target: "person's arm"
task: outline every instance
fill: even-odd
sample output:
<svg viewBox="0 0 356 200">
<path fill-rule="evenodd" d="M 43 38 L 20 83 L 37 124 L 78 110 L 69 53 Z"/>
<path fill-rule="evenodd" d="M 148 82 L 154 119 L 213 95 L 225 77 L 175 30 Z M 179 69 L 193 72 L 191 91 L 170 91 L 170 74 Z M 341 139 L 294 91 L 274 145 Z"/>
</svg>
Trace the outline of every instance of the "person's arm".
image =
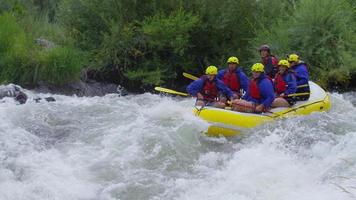
<svg viewBox="0 0 356 200">
<path fill-rule="evenodd" d="M 204 80 L 201 78 L 199 79 L 194 81 L 190 84 L 187 87 L 187 92 L 192 96 L 197 96 L 197 95 L 202 89 L 204 84 Z"/>
<path fill-rule="evenodd" d="M 286 78 L 286 82 L 288 86 L 285 92 L 285 95 L 292 94 L 294 94 L 296 92 L 297 88 L 297 84 L 296 79 L 293 74 L 291 74 L 289 73 Z"/>
<path fill-rule="evenodd" d="M 233 93 L 222 81 L 218 80 L 216 80 L 218 90 L 222 92 L 227 95 L 227 97 L 231 98 L 233 97 Z"/>
<path fill-rule="evenodd" d="M 308 84 L 309 79 L 309 75 L 307 70 L 306 67 L 307 66 L 301 66 L 297 68 L 296 71 L 296 75 L 298 76 L 297 85 L 303 85 Z"/>
<path fill-rule="evenodd" d="M 275 98 L 274 90 L 271 81 L 270 81 L 266 79 L 260 84 L 262 84 L 260 89 L 261 95 L 261 96 L 263 99 L 261 104 L 265 107 L 263 108 L 269 108 L 274 100 Z"/>
<path fill-rule="evenodd" d="M 238 74 L 240 82 L 240 85 L 244 92 L 244 95 L 242 96 L 249 96 L 249 80 L 247 76 L 242 71 L 239 73 Z"/>
<path fill-rule="evenodd" d="M 216 77 L 217 79 L 222 81 L 225 73 L 225 72 L 224 68 L 223 70 L 220 70 L 217 75 Z"/>
</svg>

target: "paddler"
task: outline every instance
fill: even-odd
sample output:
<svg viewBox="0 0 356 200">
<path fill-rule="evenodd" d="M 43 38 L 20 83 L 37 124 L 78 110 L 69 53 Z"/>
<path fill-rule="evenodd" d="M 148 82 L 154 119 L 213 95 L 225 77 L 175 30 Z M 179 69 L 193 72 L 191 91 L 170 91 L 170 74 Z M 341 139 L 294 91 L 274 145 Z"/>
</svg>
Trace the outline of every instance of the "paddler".
<svg viewBox="0 0 356 200">
<path fill-rule="evenodd" d="M 224 108 L 225 106 L 225 102 L 220 101 L 218 97 L 221 93 L 222 94 L 226 95 L 228 98 L 233 99 L 233 92 L 221 81 L 216 78 L 218 71 L 217 67 L 213 66 L 210 66 L 206 68 L 205 75 L 191 83 L 187 88 L 188 93 L 192 96 L 196 96 L 197 98 L 196 105 L 199 106 L 212 106 L 220 108 Z"/>
<path fill-rule="evenodd" d="M 293 94 L 297 91 L 297 84 L 296 79 L 294 74 L 290 69 L 290 65 L 288 61 L 286 60 L 280 60 L 278 64 L 279 71 L 276 75 L 274 79 L 274 84 L 275 92 L 277 96 L 273 102 L 271 107 L 286 107 L 293 106 L 296 102 L 295 97 L 291 96 L 287 96 Z"/>
<path fill-rule="evenodd" d="M 260 54 L 262 62 L 263 65 L 264 63 L 265 69 L 265 75 L 266 75 L 271 79 L 273 79 L 275 75 L 278 71 L 278 60 L 275 56 L 271 54 L 271 49 L 269 45 L 263 44 L 259 49 Z"/>
<path fill-rule="evenodd" d="M 265 75 L 264 70 L 264 65 L 261 63 L 256 63 L 251 67 L 252 73 L 252 78 L 249 84 L 249 96 L 244 97 L 244 99 L 237 99 L 233 101 L 233 110 L 243 112 L 260 113 L 265 111 L 269 109 L 275 97 L 274 92 L 273 86 L 271 80 Z"/>
<path fill-rule="evenodd" d="M 300 60 L 299 56 L 296 54 L 291 54 L 288 56 L 288 60 L 290 64 L 291 69 L 293 70 L 296 77 L 297 87 L 297 89 L 296 93 L 310 93 L 309 83 L 309 75 L 308 68 L 306 63 Z M 295 98 L 300 101 L 301 101 L 309 99 L 309 96 L 311 95 L 307 95 L 303 96 L 299 96 Z"/>
<path fill-rule="evenodd" d="M 218 72 L 217 78 L 225 83 L 233 93 L 234 94 L 234 98 L 240 98 L 248 92 L 248 88 L 249 82 L 248 78 L 242 70 L 242 68 L 239 63 L 239 59 L 236 57 L 229 57 L 227 61 L 228 66 L 227 69 L 223 69 Z M 227 97 L 223 97 L 221 99 L 225 98 Z"/>
</svg>

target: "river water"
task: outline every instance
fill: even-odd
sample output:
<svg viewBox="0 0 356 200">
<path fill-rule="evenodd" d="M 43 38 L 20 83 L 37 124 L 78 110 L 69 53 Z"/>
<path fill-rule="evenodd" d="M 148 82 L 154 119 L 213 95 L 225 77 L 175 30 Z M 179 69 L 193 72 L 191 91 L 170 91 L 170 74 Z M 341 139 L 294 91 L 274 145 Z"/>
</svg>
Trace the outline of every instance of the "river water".
<svg viewBox="0 0 356 200">
<path fill-rule="evenodd" d="M 194 99 L 178 99 L 145 93 L 141 95 L 132 95 L 121 97 L 116 94 L 103 97 L 72 97 L 56 95 L 57 102 L 47 103 L 35 103 L 31 100 L 24 105 L 18 105 L 11 99 L 0 100 L 0 200 L 38 200 L 42 199 L 61 200 L 99 200 L 174 199 L 181 200 L 185 199 L 262 200 L 325 200 L 356 199 L 356 93 L 332 94 L 332 109 L 326 113 L 314 113 L 308 116 L 292 118 L 275 122 L 252 130 L 242 137 L 228 138 L 208 138 L 202 132 L 208 128 L 207 123 L 195 117 L 191 111 Z M 33 97 L 47 95 L 31 93 Z"/>
</svg>

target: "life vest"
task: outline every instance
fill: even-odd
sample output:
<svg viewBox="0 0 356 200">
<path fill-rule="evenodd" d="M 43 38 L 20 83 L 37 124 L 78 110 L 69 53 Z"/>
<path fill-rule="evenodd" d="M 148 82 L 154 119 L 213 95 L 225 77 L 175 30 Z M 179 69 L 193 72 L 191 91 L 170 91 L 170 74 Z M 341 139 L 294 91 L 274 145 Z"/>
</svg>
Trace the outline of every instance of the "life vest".
<svg viewBox="0 0 356 200">
<path fill-rule="evenodd" d="M 270 56 L 263 58 L 262 61 L 265 67 L 265 71 L 266 75 L 270 77 L 272 79 L 277 72 L 278 70 L 278 60 L 274 55 L 270 55 Z"/>
<path fill-rule="evenodd" d="M 294 69 L 292 71 L 294 75 L 295 76 L 297 81 L 299 81 L 301 79 L 297 74 L 295 71 L 295 68 L 299 67 L 301 65 L 305 65 L 307 71 L 309 74 L 309 68 L 307 64 L 303 62 L 301 62 L 291 68 Z"/>
<path fill-rule="evenodd" d="M 226 85 L 233 91 L 239 91 L 240 87 L 240 82 L 238 77 L 236 73 L 234 72 L 236 71 L 231 72 L 228 70 L 227 69 L 224 75 L 223 80 L 223 81 L 225 84 Z"/>
<path fill-rule="evenodd" d="M 209 79 L 205 77 L 203 89 L 201 92 L 205 100 L 212 101 L 216 100 L 218 96 L 218 90 L 216 85 L 216 81 L 209 81 Z"/>
<path fill-rule="evenodd" d="M 284 80 L 283 77 L 284 76 L 278 73 L 275 78 L 274 82 L 274 86 L 275 90 L 278 95 L 285 92 L 287 88 L 287 84 Z"/>
<path fill-rule="evenodd" d="M 251 97 L 257 100 L 259 100 L 261 98 L 260 91 L 259 89 L 257 80 L 254 79 L 250 81 L 249 88 L 249 92 Z"/>
</svg>

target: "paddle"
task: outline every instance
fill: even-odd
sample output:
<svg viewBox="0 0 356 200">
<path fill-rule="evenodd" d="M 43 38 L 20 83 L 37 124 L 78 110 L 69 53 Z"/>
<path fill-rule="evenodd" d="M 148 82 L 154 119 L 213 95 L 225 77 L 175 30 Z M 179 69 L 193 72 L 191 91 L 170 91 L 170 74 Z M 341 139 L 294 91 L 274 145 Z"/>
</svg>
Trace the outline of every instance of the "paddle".
<svg viewBox="0 0 356 200">
<path fill-rule="evenodd" d="M 155 87 L 154 89 L 157 91 L 161 92 L 165 92 L 166 93 L 178 95 L 183 96 L 188 96 L 188 94 L 186 93 L 180 92 L 173 90 L 161 87 Z"/>
<path fill-rule="evenodd" d="M 300 85 L 296 87 L 298 88 L 308 87 L 310 85 L 307 84 L 303 84 L 305 85 Z"/>
<path fill-rule="evenodd" d="M 302 96 L 309 95 L 311 94 L 307 92 L 305 93 L 296 93 L 287 95 L 283 95 L 280 97 L 291 97 Z"/>
<path fill-rule="evenodd" d="M 196 80 L 199 79 L 199 78 L 195 76 L 188 73 L 183 72 L 183 76 L 187 78 L 192 80 Z"/>
</svg>

